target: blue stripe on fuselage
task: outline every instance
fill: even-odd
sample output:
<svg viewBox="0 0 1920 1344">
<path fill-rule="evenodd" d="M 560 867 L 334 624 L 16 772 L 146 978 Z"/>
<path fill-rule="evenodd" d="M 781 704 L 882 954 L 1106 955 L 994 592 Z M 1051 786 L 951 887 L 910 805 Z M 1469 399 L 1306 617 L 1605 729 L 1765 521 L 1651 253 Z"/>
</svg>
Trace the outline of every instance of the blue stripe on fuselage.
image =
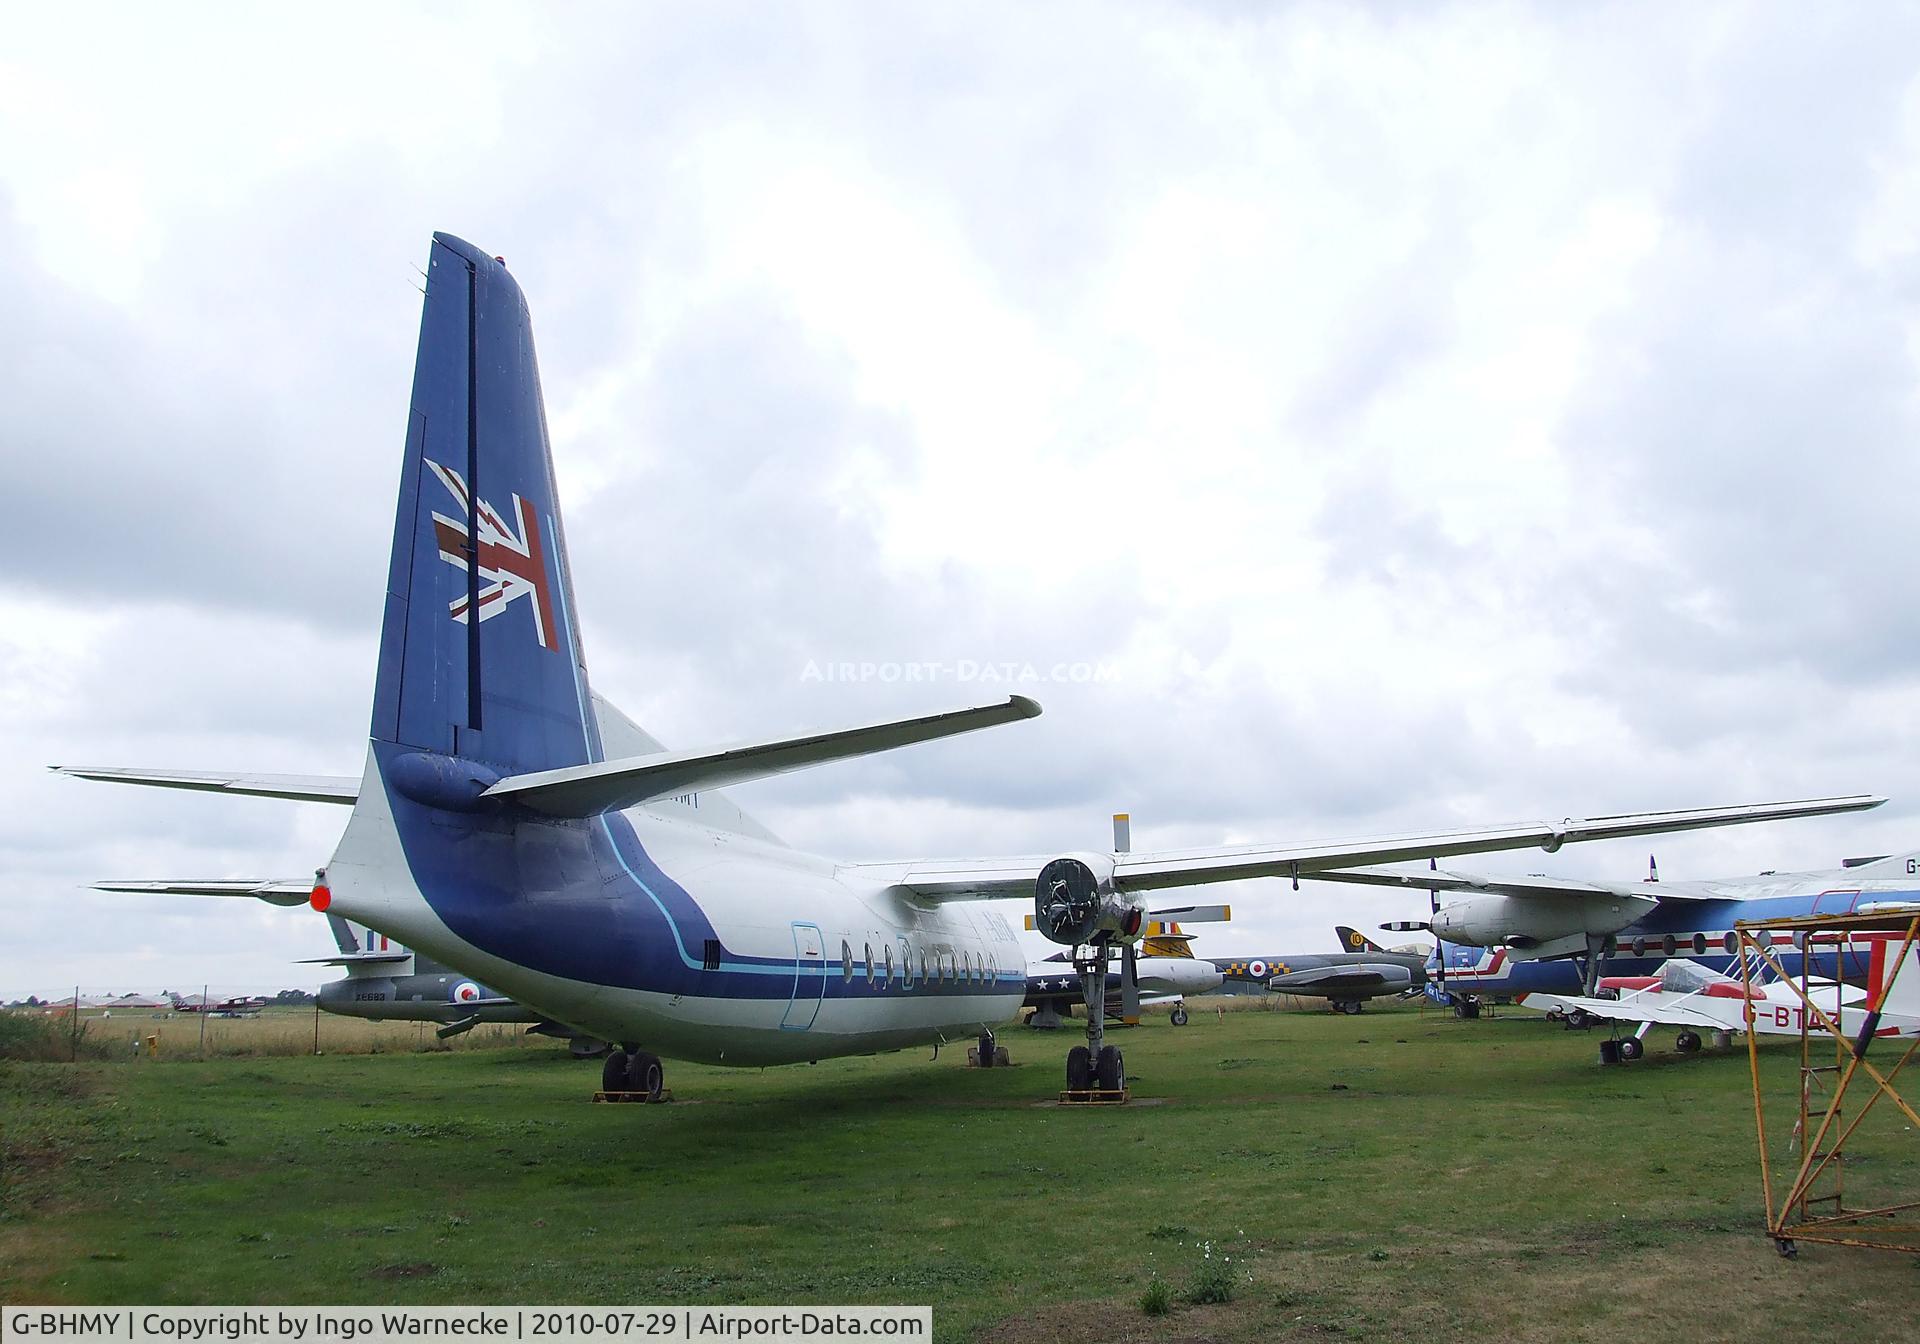
<svg viewBox="0 0 1920 1344">
<path fill-rule="evenodd" d="M 411 875 L 429 906 L 454 934 L 481 951 L 540 973 L 584 983 L 694 997 L 787 1000 L 793 995 L 795 975 L 824 974 L 828 997 L 883 997 L 903 994 L 965 997 L 1004 994 L 1009 986 L 1024 983 L 1024 969 L 987 976 L 981 983 L 957 979 L 867 984 L 863 972 L 849 978 L 829 973 L 837 958 L 818 963 L 738 955 L 722 948 L 719 970 L 708 970 L 703 961 L 706 940 L 720 941 L 713 923 L 690 894 L 655 863 L 625 817 L 613 813 L 590 821 L 464 816 L 434 812 L 387 787 L 386 792 Z M 382 767 L 405 748 L 375 742 L 374 751 Z"/>
</svg>

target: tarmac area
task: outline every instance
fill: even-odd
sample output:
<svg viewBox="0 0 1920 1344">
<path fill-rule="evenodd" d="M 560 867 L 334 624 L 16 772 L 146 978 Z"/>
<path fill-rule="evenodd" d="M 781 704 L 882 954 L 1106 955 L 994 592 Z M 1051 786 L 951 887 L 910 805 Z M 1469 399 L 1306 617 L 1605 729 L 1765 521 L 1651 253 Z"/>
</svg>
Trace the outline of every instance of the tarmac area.
<svg viewBox="0 0 1920 1344">
<path fill-rule="evenodd" d="M 1119 1108 L 1059 1108 L 1061 1059 L 1079 1033 L 1004 1029 L 1013 1068 L 966 1069 L 964 1045 L 757 1072 L 668 1063 L 672 1105 L 593 1105 L 599 1064 L 501 1033 L 443 1050 L 407 1027 L 376 1053 L 296 1053 L 293 1024 L 312 1034 L 311 1012 L 228 1021 L 223 1052 L 110 1053 L 75 1063 L 0 1061 L 0 1301 L 37 1303 L 932 1303 L 938 1340 L 1616 1340 L 1625 1336 L 1742 1341 L 1786 1331 L 1865 1341 L 1919 1338 L 1920 1265 L 1908 1255 L 1807 1245 L 1789 1262 L 1765 1234 L 1746 1048 L 1678 1058 L 1658 1032 L 1641 1062 L 1601 1069 L 1598 1032 L 1574 1033 L 1520 1008 L 1471 1023 L 1413 1005 L 1371 1006 L 1358 1017 L 1201 1003 L 1184 1029 L 1159 1012 L 1110 1038 L 1124 1049 L 1135 1103 Z M 1863 1124 L 1844 1172 L 1850 1204 L 1920 1198 L 1920 1140 L 1889 1107 Z M 1796 1040 L 1762 1044 L 1765 1087 L 1784 1106 L 1799 1078 Z"/>
</svg>

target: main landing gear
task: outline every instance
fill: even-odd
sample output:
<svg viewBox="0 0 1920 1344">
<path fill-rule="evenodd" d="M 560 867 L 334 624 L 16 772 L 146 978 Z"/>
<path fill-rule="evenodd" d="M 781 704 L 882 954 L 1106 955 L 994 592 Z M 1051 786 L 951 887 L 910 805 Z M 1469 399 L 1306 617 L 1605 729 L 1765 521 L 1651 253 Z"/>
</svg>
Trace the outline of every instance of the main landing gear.
<svg viewBox="0 0 1920 1344">
<path fill-rule="evenodd" d="M 634 1047 L 626 1046 L 609 1051 L 603 1063 L 602 1088 L 596 1099 L 654 1102 L 666 1100 L 663 1064 L 655 1054 Z"/>
<path fill-rule="evenodd" d="M 1103 944 L 1073 948 L 1073 963 L 1080 979 L 1086 1012 L 1086 1044 L 1072 1047 L 1066 1060 L 1066 1090 L 1061 1100 L 1079 1103 L 1116 1103 L 1126 1101 L 1124 1058 L 1121 1049 L 1104 1042 L 1107 968 L 1112 949 Z"/>
</svg>

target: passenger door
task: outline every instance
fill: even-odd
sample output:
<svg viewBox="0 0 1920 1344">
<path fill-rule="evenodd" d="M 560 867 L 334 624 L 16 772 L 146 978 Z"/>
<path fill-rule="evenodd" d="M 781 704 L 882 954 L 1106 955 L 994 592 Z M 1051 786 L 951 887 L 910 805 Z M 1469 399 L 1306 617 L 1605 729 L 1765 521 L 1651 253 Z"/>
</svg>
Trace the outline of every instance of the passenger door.
<svg viewBox="0 0 1920 1344">
<path fill-rule="evenodd" d="M 823 934 L 817 925 L 795 921 L 792 925 L 795 948 L 795 977 L 789 1003 L 781 1024 L 783 1030 L 805 1031 L 810 1029 L 816 1019 L 825 992 L 827 975 Z"/>
</svg>

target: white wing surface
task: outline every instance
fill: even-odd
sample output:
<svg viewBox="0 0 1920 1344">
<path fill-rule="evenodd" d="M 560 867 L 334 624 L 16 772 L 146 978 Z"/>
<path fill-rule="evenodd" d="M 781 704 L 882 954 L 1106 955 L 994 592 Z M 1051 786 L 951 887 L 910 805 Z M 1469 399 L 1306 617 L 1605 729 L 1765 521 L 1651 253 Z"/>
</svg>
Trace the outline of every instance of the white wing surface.
<svg viewBox="0 0 1920 1344">
<path fill-rule="evenodd" d="M 1462 830 L 1443 830 L 1386 837 L 1112 854 L 1114 887 L 1136 891 L 1269 877 L 1305 877 L 1372 864 L 1537 847 L 1552 852 L 1569 843 L 1640 836 L 1861 810 L 1878 806 L 1886 799 L 1871 794 L 1770 803 L 1610 815 Z M 845 874 L 904 888 L 929 902 L 1031 897 L 1039 870 L 1059 855 L 1031 855 L 1014 857 L 856 864 L 842 866 Z M 1564 890 L 1601 890 L 1571 883 Z"/>
<path fill-rule="evenodd" d="M 483 797 L 508 799 L 545 814 L 560 817 L 587 817 L 685 793 L 728 786 L 829 762 L 867 755 L 1037 716 L 1041 707 L 1026 697 L 1012 696 L 1003 702 L 843 730 L 740 744 L 727 747 L 635 757 L 512 776 L 488 787 Z"/>
</svg>

